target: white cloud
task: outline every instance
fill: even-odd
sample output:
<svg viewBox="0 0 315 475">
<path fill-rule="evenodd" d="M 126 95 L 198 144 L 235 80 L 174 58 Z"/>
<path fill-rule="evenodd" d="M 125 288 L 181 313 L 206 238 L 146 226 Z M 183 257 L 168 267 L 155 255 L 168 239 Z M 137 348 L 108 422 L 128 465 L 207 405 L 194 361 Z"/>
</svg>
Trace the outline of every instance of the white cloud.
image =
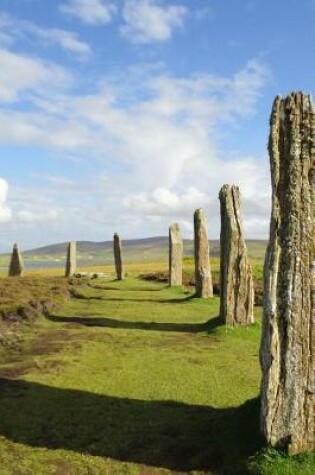
<svg viewBox="0 0 315 475">
<path fill-rule="evenodd" d="M 57 188 L 73 190 L 78 190 L 78 183 L 75 181 L 71 179 L 63 177 L 43 174 L 33 173 L 32 176 L 33 178 L 37 178 L 43 181 L 45 181 Z M 81 189 L 82 187 L 82 183 L 80 188 Z"/>
<path fill-rule="evenodd" d="M 104 183 L 101 178 L 96 176 L 88 182 L 81 179 L 76 181 L 72 180 L 64 186 L 65 179 L 61 177 L 54 177 L 53 183 L 48 184 L 48 177 L 39 176 L 38 184 L 31 187 L 11 186 L 10 198 L 15 218 L 5 227 L 5 233 L 0 234 L 0 246 L 3 250 L 7 250 L 11 242 L 16 241 L 20 242 L 23 248 L 26 249 L 55 242 L 67 241 L 71 239 L 80 240 L 78 239 L 105 240 L 107 231 L 109 240 L 115 229 L 120 230 L 123 226 L 124 235 L 128 236 L 128 229 L 135 225 L 140 227 L 140 219 L 132 216 L 128 213 L 117 213 L 106 190 L 103 189 Z M 113 183 L 109 193 L 113 192 L 117 184 Z M 106 199 L 106 213 L 104 213 L 104 205 Z"/>
<path fill-rule="evenodd" d="M 42 29 L 37 27 L 33 26 L 29 26 L 29 31 L 36 35 L 44 40 L 58 44 L 64 49 L 77 54 L 81 57 L 84 58 L 88 57 L 91 53 L 91 48 L 86 42 L 80 41 L 75 33 L 60 29 Z"/>
<path fill-rule="evenodd" d="M 92 25 L 103 24 L 107 24 L 111 22 L 117 10 L 117 8 L 113 2 L 109 2 L 105 0 L 68 0 L 60 6 L 60 10 L 64 13 L 74 16 L 78 18 L 85 23 Z"/>
<path fill-rule="evenodd" d="M 236 185 L 240 187 L 242 202 L 242 212 L 246 236 L 267 237 L 270 211 L 270 185 L 268 161 L 266 157 L 259 160 L 252 157 L 247 157 L 234 161 L 230 160 L 225 161 L 214 156 L 208 156 L 201 162 L 199 173 L 191 176 L 190 183 L 197 182 L 199 188 L 191 187 L 186 188 L 181 181 L 182 192 L 176 193 L 175 184 L 172 189 L 158 188 L 150 192 L 135 193 L 125 198 L 123 203 L 125 207 L 140 215 L 145 215 L 145 219 L 154 217 L 156 223 L 163 223 L 165 230 L 170 220 L 177 220 L 191 236 L 192 230 L 192 218 L 194 210 L 198 208 L 204 208 L 209 216 L 210 237 L 219 237 L 220 228 L 220 213 L 218 195 L 221 186 L 226 183 Z"/>
<path fill-rule="evenodd" d="M 128 208 L 149 216 L 186 216 L 198 208 L 209 204 L 209 196 L 193 187 L 189 188 L 181 194 L 177 194 L 163 187 L 157 188 L 150 193 L 141 193 L 125 198 L 124 205 Z"/>
<path fill-rule="evenodd" d="M 65 151 L 80 151 L 80 148 L 86 152 L 90 147 L 92 153 L 93 150 L 100 150 L 103 145 L 103 139 L 85 124 L 75 119 L 71 120 L 65 117 L 58 117 L 50 116 L 40 112 L 22 112 L 0 109 L 0 142 L 22 145 L 33 145 L 42 147 L 48 149 L 59 149 Z M 1 79 L 0 81 L 0 100 L 1 98 Z"/>
<path fill-rule="evenodd" d="M 120 91 L 116 83 L 112 94 L 108 93 L 111 86 L 107 84 L 106 93 L 78 99 L 74 105 L 73 116 L 78 117 L 103 131 L 104 142 L 116 159 L 132 168 L 139 182 L 151 190 L 156 188 L 191 187 L 191 176 L 198 176 L 198 184 L 204 187 L 218 166 L 216 149 L 220 132 L 220 124 L 226 126 L 226 121 L 238 123 L 240 118 L 250 117 L 253 113 L 266 77 L 265 69 L 257 63 L 254 68 L 250 62 L 244 69 L 231 78 L 208 76 L 185 78 L 174 78 L 161 74 L 152 78 L 143 77 L 143 92 L 148 99 L 135 99 L 125 81 Z M 238 76 L 246 76 L 247 89 L 244 88 Z M 128 103 L 123 99 L 126 93 L 128 97 Z M 120 106 L 121 101 L 125 107 Z"/>
<path fill-rule="evenodd" d="M 135 43 L 149 43 L 154 41 L 161 42 L 169 40 L 175 28 L 181 28 L 188 13 L 187 7 L 180 5 L 161 5 L 155 0 L 126 0 L 123 12 L 123 16 L 125 23 L 120 29 L 121 34 Z"/>
<path fill-rule="evenodd" d="M 4 49 L 0 49 L 0 67 L 1 71 L 0 80 L 0 101 L 7 102 L 13 102 L 18 100 L 21 93 L 33 91 L 39 92 L 41 90 L 47 92 L 47 88 L 55 88 L 61 85 L 67 84 L 69 80 L 69 76 L 65 70 L 55 64 L 46 62 L 23 55 L 17 54 Z M 26 96 L 22 97 L 25 101 Z"/>
<path fill-rule="evenodd" d="M 1 30 L 0 37 L 0 44 L 6 46 L 13 43 L 17 40 L 27 41 L 35 39 L 38 43 L 38 39 L 43 47 L 47 44 L 57 44 L 64 50 L 74 53 L 80 57 L 78 58 L 87 58 L 91 53 L 90 46 L 85 42 L 79 39 L 77 34 L 67 30 L 56 28 L 42 28 L 31 22 L 30 21 L 20 20 L 9 15 L 8 14 L 0 13 L 0 26 Z"/>
<path fill-rule="evenodd" d="M 8 185 L 7 181 L 2 178 L 0 178 L 0 223 L 4 223 L 9 221 L 11 219 L 12 215 L 11 209 L 6 205 L 8 190 Z"/>
<path fill-rule="evenodd" d="M 250 60 L 245 67 L 239 71 L 233 76 L 233 80 L 231 81 L 228 93 L 226 97 L 226 102 L 229 106 L 227 112 L 228 113 L 238 108 L 238 105 L 241 105 L 239 112 L 239 116 L 246 116 L 252 113 L 257 102 L 262 93 L 262 89 L 269 78 L 269 70 L 260 62 L 256 60 Z"/>
<path fill-rule="evenodd" d="M 44 217 L 45 210 L 56 210 L 59 219 L 50 219 L 41 230 L 41 242 L 68 238 L 89 239 L 109 239 L 114 229 L 120 230 L 125 237 L 166 234 L 170 220 L 179 221 L 186 233 L 191 233 L 192 213 L 196 208 L 204 207 L 208 213 L 210 237 L 219 237 L 219 209 L 218 192 L 223 183 L 234 183 L 240 185 L 244 201 L 245 227 L 252 237 L 266 236 L 270 186 L 267 160 L 241 156 L 230 158 L 220 153 L 223 134 L 241 125 L 254 114 L 267 77 L 266 67 L 252 60 L 230 78 L 205 74 L 186 77 L 173 77 L 160 70 L 127 71 L 120 77 L 116 76 L 103 78 L 101 88 L 88 95 L 82 96 L 55 91 L 51 94 L 37 94 L 31 110 L 0 110 L 0 142 L 33 145 L 61 152 L 63 156 L 70 152 L 77 155 L 84 163 L 88 163 L 92 176 L 84 176 L 81 182 L 75 183 L 72 177 L 54 176 L 46 180 L 38 179 L 39 190 L 32 197 L 27 190 L 14 193 L 14 212 L 25 211 L 19 215 L 20 229 L 26 225 L 34 231 L 39 225 L 34 216 Z M 37 199 L 42 194 L 50 201 L 41 204 Z"/>
<path fill-rule="evenodd" d="M 24 209 L 17 211 L 16 215 L 18 220 L 24 224 L 28 224 L 41 223 L 49 222 L 58 218 L 58 211 L 51 209 L 47 209 L 45 208 L 40 210 L 36 206 L 34 210 Z"/>
</svg>

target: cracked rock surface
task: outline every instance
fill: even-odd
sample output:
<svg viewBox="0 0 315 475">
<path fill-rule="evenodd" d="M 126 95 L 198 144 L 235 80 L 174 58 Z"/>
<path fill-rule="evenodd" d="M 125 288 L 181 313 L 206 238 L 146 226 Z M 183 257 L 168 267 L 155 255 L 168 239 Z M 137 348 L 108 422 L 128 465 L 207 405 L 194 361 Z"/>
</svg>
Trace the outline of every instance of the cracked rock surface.
<svg viewBox="0 0 315 475">
<path fill-rule="evenodd" d="M 116 274 L 117 280 L 124 280 L 125 276 L 124 266 L 123 262 L 122 253 L 122 248 L 120 236 L 116 233 L 115 232 L 113 239 L 113 245 L 114 257 Z"/>
<path fill-rule="evenodd" d="M 248 257 L 244 236 L 240 212 L 241 200 L 239 188 L 234 185 L 226 185 L 222 186 L 219 194 L 221 214 L 220 255 L 220 319 L 227 325 L 245 325 L 253 323 L 254 291 L 253 285 L 252 272 Z"/>
<path fill-rule="evenodd" d="M 194 214 L 194 232 L 195 266 L 195 279 L 196 297 L 202 298 L 213 297 L 213 292 L 212 277 L 211 272 L 209 254 L 209 245 L 207 229 L 207 220 L 203 209 L 197 209 Z"/>
<path fill-rule="evenodd" d="M 68 277 L 73 276 L 76 272 L 76 258 L 77 260 L 76 253 L 76 241 L 72 241 L 68 243 L 67 254 L 67 258 L 66 263 L 65 276 Z"/>
<path fill-rule="evenodd" d="M 301 93 L 293 93 L 285 98 L 276 97 L 271 111 L 269 146 L 272 186 L 272 210 L 270 226 L 270 238 L 265 260 L 264 279 L 264 304 L 263 327 L 260 356 L 262 371 L 261 400 L 261 429 L 266 441 L 269 445 L 278 446 L 292 454 L 315 449 L 315 320 L 315 122 L 313 105 L 309 96 Z"/>
<path fill-rule="evenodd" d="M 183 242 L 180 229 L 178 224 L 174 222 L 169 228 L 169 280 L 170 286 L 182 286 L 182 270 L 183 248 Z"/>
</svg>

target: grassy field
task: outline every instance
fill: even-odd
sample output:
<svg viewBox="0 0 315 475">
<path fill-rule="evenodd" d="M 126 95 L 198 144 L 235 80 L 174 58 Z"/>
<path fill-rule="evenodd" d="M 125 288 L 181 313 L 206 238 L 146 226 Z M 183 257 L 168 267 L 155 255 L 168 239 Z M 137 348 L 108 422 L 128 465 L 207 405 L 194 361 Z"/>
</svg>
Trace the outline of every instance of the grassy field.
<svg viewBox="0 0 315 475">
<path fill-rule="evenodd" d="M 189 290 L 169 287 L 165 284 L 140 280 L 136 274 L 164 268 L 162 264 L 141 265 L 131 267 L 126 282 L 113 281 L 111 268 L 104 268 L 108 277 L 75 287 L 75 298 L 64 300 L 65 279 L 52 277 L 41 283 L 38 274 L 29 277 L 29 293 L 35 292 L 32 286 L 41 286 L 40 299 L 45 293 L 51 301 L 51 291 L 57 292 L 60 307 L 30 323 L 29 319 L 2 325 L 20 329 L 19 337 L 10 345 L 0 345 L 0 475 L 168 475 L 183 474 L 200 475 L 211 474 L 310 475 L 314 473 L 315 463 L 311 456 L 287 457 L 276 452 L 263 450 L 258 431 L 259 393 L 260 375 L 258 357 L 260 333 L 260 308 L 256 308 L 257 323 L 248 328 L 228 329 L 220 325 L 218 319 L 218 299 L 195 299 Z M 10 294 L 8 279 L 0 279 L 0 290 Z"/>
</svg>

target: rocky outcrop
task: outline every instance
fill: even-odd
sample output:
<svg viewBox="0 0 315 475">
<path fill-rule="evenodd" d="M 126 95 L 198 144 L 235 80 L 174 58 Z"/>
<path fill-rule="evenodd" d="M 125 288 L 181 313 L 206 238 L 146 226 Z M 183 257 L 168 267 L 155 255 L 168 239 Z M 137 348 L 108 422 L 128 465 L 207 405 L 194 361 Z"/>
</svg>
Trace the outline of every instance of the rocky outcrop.
<svg viewBox="0 0 315 475">
<path fill-rule="evenodd" d="M 254 295 L 253 283 L 251 267 L 248 258 L 242 225 L 240 208 L 241 204 L 240 192 L 238 187 L 234 185 L 223 185 L 219 194 L 221 209 L 220 260 L 220 319 L 227 325 L 244 325 L 253 323 L 254 319 L 253 315 Z"/>
<path fill-rule="evenodd" d="M 116 233 L 115 232 L 113 239 L 113 247 L 115 264 L 116 276 L 117 280 L 124 280 L 125 276 L 123 261 L 122 256 L 122 249 L 120 236 Z"/>
<path fill-rule="evenodd" d="M 292 454 L 315 449 L 315 196 L 315 125 L 314 110 L 309 96 L 299 93 L 293 93 L 285 98 L 276 97 L 271 113 L 269 147 L 272 183 L 272 208 L 269 245 L 266 254 L 264 274 L 264 304 L 263 327 L 260 356 L 262 369 L 261 404 L 261 428 L 267 444 L 280 447 Z"/>
<path fill-rule="evenodd" d="M 24 264 L 22 256 L 20 252 L 17 244 L 15 243 L 13 247 L 9 268 L 9 273 L 7 274 L 11 277 L 16 276 L 23 276 L 24 274 Z"/>
<path fill-rule="evenodd" d="M 210 266 L 209 251 L 209 246 L 207 230 L 207 221 L 205 213 L 202 209 L 197 209 L 194 214 L 194 243 L 195 265 L 195 281 L 196 297 L 202 298 L 213 297 L 213 292 L 212 279 Z"/>
<path fill-rule="evenodd" d="M 70 241 L 68 245 L 67 252 L 66 265 L 65 272 L 65 276 L 68 277 L 75 275 L 76 271 L 76 258 L 77 260 L 76 251 L 76 241 Z"/>
<path fill-rule="evenodd" d="M 182 270 L 183 248 L 183 242 L 179 226 L 176 222 L 169 227 L 169 282 L 170 286 L 182 286 Z"/>
</svg>

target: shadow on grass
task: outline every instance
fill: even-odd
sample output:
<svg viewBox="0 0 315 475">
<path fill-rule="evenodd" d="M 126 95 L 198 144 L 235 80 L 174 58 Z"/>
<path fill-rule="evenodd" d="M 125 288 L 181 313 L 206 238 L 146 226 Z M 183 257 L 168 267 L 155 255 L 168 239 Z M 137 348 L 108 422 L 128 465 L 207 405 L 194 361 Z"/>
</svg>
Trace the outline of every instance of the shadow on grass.
<svg viewBox="0 0 315 475">
<path fill-rule="evenodd" d="M 195 406 L 169 401 L 147 401 L 113 397 L 75 390 L 55 388 L 25 381 L 0 379 L 0 433 L 11 441 L 26 444 L 33 447 L 43 447 L 51 449 L 63 449 L 125 461 L 150 465 L 179 471 L 196 470 L 210 470 L 220 474 L 245 474 L 246 459 L 260 448 L 258 430 L 258 399 L 250 400 L 240 407 L 223 409 L 201 406 Z"/>
<path fill-rule="evenodd" d="M 89 327 L 101 327 L 119 329 L 121 329 L 155 331 L 168 332 L 181 332 L 194 333 L 205 332 L 212 333 L 218 326 L 223 325 L 219 317 L 211 318 L 208 322 L 191 324 L 185 323 L 152 322 L 139 322 L 120 320 L 108 317 L 84 317 L 78 316 L 72 317 L 53 315 L 49 315 L 45 317 L 51 321 L 57 323 L 74 323 Z"/>
<path fill-rule="evenodd" d="M 115 287 L 107 285 L 97 285 L 89 283 L 88 282 L 88 287 L 98 290 L 106 290 L 121 291 L 125 290 L 129 292 L 142 292 L 140 291 L 149 292 L 159 292 L 166 289 L 167 288 L 169 288 L 169 285 L 164 286 L 160 288 L 148 287 L 130 288 L 124 289 L 121 287 Z M 114 282 L 120 282 L 116 280 L 115 280 Z"/>
<path fill-rule="evenodd" d="M 73 297 L 77 299 L 88 300 L 92 301 L 97 300 L 107 301 L 112 302 L 125 302 L 146 303 L 169 304 L 183 304 L 195 299 L 195 295 L 190 295 L 185 297 L 177 298 L 161 299 L 143 298 L 139 298 L 131 299 L 133 298 L 106 297 L 95 295 L 88 296 L 81 293 L 77 293 L 73 292 Z"/>
</svg>

